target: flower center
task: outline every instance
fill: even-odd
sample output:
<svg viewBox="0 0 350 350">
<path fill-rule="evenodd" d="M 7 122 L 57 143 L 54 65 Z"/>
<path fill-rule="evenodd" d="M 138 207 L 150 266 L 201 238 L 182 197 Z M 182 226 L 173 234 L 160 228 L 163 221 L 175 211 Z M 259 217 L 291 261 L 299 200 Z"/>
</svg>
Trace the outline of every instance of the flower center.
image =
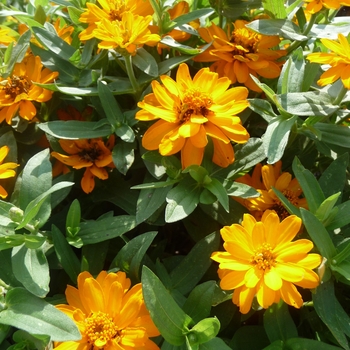
<svg viewBox="0 0 350 350">
<path fill-rule="evenodd" d="M 3 85 L 3 89 L 5 90 L 5 94 L 10 96 L 14 99 L 19 95 L 23 93 L 28 93 L 31 86 L 32 85 L 28 78 L 24 76 L 19 76 L 13 75 L 12 78 L 10 77 L 6 79 L 3 83 L 6 81 L 6 85 Z"/>
<path fill-rule="evenodd" d="M 182 106 L 179 110 L 179 117 L 181 124 L 189 120 L 192 114 L 206 118 L 210 111 L 209 109 L 213 102 L 210 94 L 203 92 L 196 88 L 192 88 L 184 94 Z"/>
<path fill-rule="evenodd" d="M 98 159 L 102 152 L 98 147 L 96 144 L 92 144 L 90 148 L 84 149 L 80 152 L 78 154 L 82 160 L 88 161 L 89 162 L 93 162 L 97 159 Z M 90 143 L 90 139 L 88 142 Z"/>
<path fill-rule="evenodd" d="M 272 252 L 273 249 L 269 243 L 264 243 L 253 253 L 255 253 L 253 257 L 252 258 L 252 264 L 257 265 L 257 267 L 261 270 L 268 270 L 273 266 L 275 265 L 275 258 Z"/>
<path fill-rule="evenodd" d="M 122 14 L 128 10 L 126 7 L 125 2 L 124 0 L 120 1 L 121 0 L 114 1 L 116 0 L 111 0 L 113 1 L 109 1 L 109 5 L 111 9 L 109 13 L 109 17 L 110 21 L 121 21 L 122 17 Z"/>
<path fill-rule="evenodd" d="M 236 29 L 232 32 L 231 43 L 235 44 L 235 47 L 234 54 L 239 55 L 243 55 L 249 53 L 255 53 L 256 49 L 256 45 L 257 45 L 259 41 L 259 37 L 257 33 L 252 32 L 245 28 L 239 28 L 237 29 Z"/>
<path fill-rule="evenodd" d="M 86 334 L 88 343 L 93 344 L 99 348 L 103 348 L 109 340 L 119 336 L 118 330 L 111 317 L 104 313 L 100 311 L 96 313 L 92 313 L 89 317 L 85 319 L 85 323 L 86 327 L 85 334 Z"/>
<path fill-rule="evenodd" d="M 283 220 L 284 219 L 290 215 L 289 213 L 280 201 L 277 199 L 275 203 L 270 209 L 275 211 L 277 213 L 281 220 Z M 295 206 L 298 206 L 298 199 L 293 192 L 293 191 L 287 189 L 282 192 L 285 197 Z"/>
</svg>

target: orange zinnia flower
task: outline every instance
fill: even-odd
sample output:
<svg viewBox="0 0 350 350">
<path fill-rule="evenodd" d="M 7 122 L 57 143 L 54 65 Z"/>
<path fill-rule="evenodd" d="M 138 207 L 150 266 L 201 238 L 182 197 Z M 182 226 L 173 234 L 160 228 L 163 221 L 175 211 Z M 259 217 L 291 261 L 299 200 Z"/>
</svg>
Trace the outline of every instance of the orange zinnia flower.
<svg viewBox="0 0 350 350">
<path fill-rule="evenodd" d="M 285 50 L 272 50 L 272 48 L 280 44 L 280 38 L 277 36 L 267 36 L 256 33 L 245 26 L 249 22 L 242 20 L 236 20 L 234 24 L 234 29 L 232 33 L 225 33 L 225 31 L 213 23 L 209 28 L 199 28 L 198 30 L 202 38 L 208 43 L 213 42 L 211 47 L 204 52 L 195 57 L 194 60 L 200 62 L 214 62 L 210 67 L 211 70 L 217 72 L 221 77 L 225 76 L 229 78 L 232 84 L 239 83 L 243 84 L 252 90 L 260 92 L 261 90 L 254 82 L 250 76 L 250 74 L 256 77 L 260 76 L 266 78 L 276 78 L 280 75 L 282 63 L 276 61 L 287 53 Z"/>
<path fill-rule="evenodd" d="M 210 72 L 208 68 L 201 69 L 192 80 L 187 64 L 181 64 L 177 72 L 176 81 L 168 76 L 161 76 L 162 85 L 156 81 L 152 81 L 153 93 L 147 95 L 143 101 L 137 104 L 142 110 L 136 113 L 136 119 L 146 121 L 160 119 L 147 130 L 142 139 L 142 146 L 149 150 L 158 150 L 164 156 L 172 155 L 180 151 L 183 169 L 192 164 L 201 164 L 208 140 L 207 136 L 211 137 L 214 147 L 213 162 L 219 166 L 226 167 L 234 161 L 234 154 L 231 142 L 242 143 L 247 142 L 249 135 L 247 131 L 241 124 L 240 118 L 235 115 L 245 109 L 248 105 L 247 97 L 248 91 L 245 87 L 229 88 L 230 82 L 228 78 L 219 78 L 217 73 Z"/>
<path fill-rule="evenodd" d="M 234 290 L 232 298 L 234 304 L 240 307 L 240 312 L 244 314 L 248 313 L 255 295 L 260 306 L 266 309 L 274 303 L 278 303 L 281 299 L 288 304 L 297 308 L 301 307 L 303 303 L 302 297 L 295 286 L 311 289 L 319 286 L 319 276 L 312 270 L 320 265 L 322 258 L 317 254 L 307 254 L 313 247 L 312 241 L 305 239 L 301 239 L 292 242 L 299 231 L 302 223 L 299 217 L 292 215 L 280 222 L 278 215 L 272 211 L 266 211 L 262 217 L 261 222 L 257 222 L 253 216 L 245 213 L 242 223 L 224 227 L 220 232 L 223 239 L 225 252 L 214 252 L 210 258 L 220 263 L 218 273 L 221 280 L 220 287 L 224 290 Z"/>
<path fill-rule="evenodd" d="M 62 304 L 55 306 L 67 315 L 75 322 L 81 333 L 82 339 L 78 341 L 71 341 L 56 343 L 54 348 L 58 350 L 86 350 L 97 349 L 112 350 L 116 349 L 121 350 L 137 349 L 142 350 L 159 350 L 158 346 L 148 338 L 160 335 L 147 310 L 143 299 L 141 282 L 130 289 L 131 283 L 124 272 L 110 273 L 103 271 L 94 279 L 89 272 L 81 272 L 78 277 L 78 289 L 68 285 L 66 289 L 66 297 L 69 305 Z"/>
<path fill-rule="evenodd" d="M 141 0 L 97 0 L 98 4 L 102 7 L 100 7 L 95 4 L 86 2 L 87 10 L 80 16 L 79 20 L 83 23 L 87 23 L 88 27 L 80 33 L 79 38 L 83 41 L 88 40 L 94 37 L 94 31 L 97 27 L 98 23 L 104 19 L 110 22 L 121 21 L 123 13 L 128 12 L 137 15 L 143 16 L 152 15 L 154 11 L 149 1 Z"/>
<path fill-rule="evenodd" d="M 350 89 L 350 45 L 346 37 L 342 34 L 338 34 L 338 41 L 327 39 L 321 39 L 322 44 L 332 51 L 328 53 L 321 52 L 317 52 L 309 54 L 307 58 L 310 62 L 324 64 L 328 64 L 332 67 L 322 74 L 317 82 L 320 86 L 324 86 L 333 83 L 340 78 L 342 81 L 345 88 Z"/>
<path fill-rule="evenodd" d="M 52 72 L 48 69 L 43 67 L 39 56 L 35 56 L 31 54 L 24 58 L 22 62 L 15 64 L 12 74 L 6 78 L 0 77 L 0 122 L 6 120 L 7 124 L 11 124 L 12 118 L 16 116 L 18 111 L 20 117 L 29 121 L 33 119 L 36 115 L 37 111 L 32 101 L 41 102 L 45 102 L 51 99 L 53 92 L 34 84 L 37 83 L 44 84 L 53 82 L 58 75 L 58 72 Z"/>
<path fill-rule="evenodd" d="M 281 173 L 282 162 L 280 161 L 272 165 L 270 164 L 262 166 L 261 164 L 257 164 L 251 176 L 247 174 L 235 181 L 244 183 L 256 189 L 260 193 L 260 197 L 241 199 L 236 197 L 235 199 L 241 203 L 257 218 L 261 217 L 263 212 L 268 209 L 274 210 L 282 220 L 290 214 L 288 212 L 273 191 L 272 187 L 274 187 L 284 194 L 284 195 L 293 205 L 307 209 L 307 203 L 305 198 L 301 198 L 302 190 L 296 178 L 292 179 L 292 175 L 290 173 L 286 172 Z"/>
<path fill-rule="evenodd" d="M 9 147 L 5 145 L 0 148 L 0 179 L 4 179 L 8 178 L 13 177 L 17 174 L 16 173 L 13 169 L 17 168 L 20 165 L 12 162 L 4 163 L 3 164 L 4 159 L 5 159 L 9 152 Z M 0 184 L 0 197 L 5 199 L 8 195 L 7 191 Z"/>
<path fill-rule="evenodd" d="M 350 6 L 350 1 L 348 0 L 341 0 L 343 1 L 335 0 L 304 0 L 307 4 L 306 9 L 306 11 L 312 14 L 316 13 L 320 11 L 324 8 L 329 9 L 338 9 L 342 6 Z"/>
<path fill-rule="evenodd" d="M 155 46 L 160 40 L 160 36 L 156 34 L 152 34 L 149 28 L 149 25 L 152 20 L 152 16 L 146 16 L 146 17 L 135 15 L 129 12 L 124 12 L 120 21 L 111 22 L 105 19 L 101 20 L 97 27 L 93 32 L 94 37 L 102 41 L 97 46 L 102 49 L 113 49 L 118 48 L 123 50 L 127 50 L 128 53 L 132 55 L 136 54 L 137 48 L 144 46 L 142 45 Z"/>
<path fill-rule="evenodd" d="M 71 166 L 75 169 L 79 169 L 86 168 L 81 181 L 81 187 L 85 193 L 91 193 L 95 186 L 95 182 L 94 178 L 95 176 L 102 180 L 108 179 L 108 173 L 105 167 L 114 168 L 111 151 L 114 145 L 114 135 L 111 135 L 106 144 L 100 139 L 65 140 L 60 140 L 59 142 L 61 147 L 68 155 L 61 154 L 57 152 L 52 152 L 51 155 L 63 163 L 67 165 Z"/>
</svg>

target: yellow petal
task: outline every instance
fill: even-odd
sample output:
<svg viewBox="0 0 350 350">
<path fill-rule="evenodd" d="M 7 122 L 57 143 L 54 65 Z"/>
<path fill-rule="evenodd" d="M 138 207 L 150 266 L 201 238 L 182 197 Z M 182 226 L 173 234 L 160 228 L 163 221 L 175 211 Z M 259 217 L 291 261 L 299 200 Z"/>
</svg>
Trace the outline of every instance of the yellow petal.
<svg viewBox="0 0 350 350">
<path fill-rule="evenodd" d="M 283 283 L 281 278 L 280 276 L 273 267 L 268 271 L 264 273 L 264 283 L 271 289 L 275 291 L 279 290 L 281 288 Z"/>
<path fill-rule="evenodd" d="M 302 222 L 300 218 L 294 215 L 290 215 L 281 222 L 279 226 L 279 235 L 277 240 L 277 244 L 280 245 L 285 244 L 283 243 L 289 242 L 297 235 L 300 229 Z"/>
<path fill-rule="evenodd" d="M 275 301 L 276 297 L 276 291 L 275 291 L 270 288 L 263 282 L 261 282 L 257 288 L 257 295 L 256 293 L 258 303 L 265 309 L 272 305 Z"/>
<path fill-rule="evenodd" d="M 343 69 L 343 70 L 341 74 L 341 79 L 343 83 L 345 88 L 350 89 L 350 64 Z"/>
<path fill-rule="evenodd" d="M 214 148 L 214 152 L 212 160 L 214 163 L 224 168 L 228 166 L 233 163 L 234 159 L 234 151 L 231 143 L 226 143 L 221 141 L 214 138 L 212 140 Z"/>
<path fill-rule="evenodd" d="M 263 270 L 256 268 L 258 267 L 253 267 L 247 271 L 244 278 L 245 286 L 248 288 L 255 288 L 258 283 L 263 277 L 264 275 Z"/>
<path fill-rule="evenodd" d="M 204 147 L 199 148 L 194 145 L 193 144 L 191 140 L 192 139 L 187 139 L 184 145 L 181 150 L 181 157 L 182 167 L 184 170 L 187 166 L 194 165 L 200 165 L 202 162 L 204 154 Z"/>
<path fill-rule="evenodd" d="M 305 269 L 295 264 L 291 263 L 282 263 L 278 262 L 274 268 L 276 273 L 278 273 L 281 278 L 286 281 L 291 282 L 298 282 L 302 280 L 304 275 L 304 271 Z"/>
<path fill-rule="evenodd" d="M 319 284 L 320 282 L 318 274 L 317 274 L 313 271 L 309 269 L 305 269 L 304 272 L 304 278 L 299 282 L 293 282 L 297 285 L 303 288 L 306 288 L 311 289 L 316 288 Z"/>
<path fill-rule="evenodd" d="M 313 248 L 313 242 L 307 239 L 299 239 L 299 240 L 292 242 L 289 243 L 282 246 L 280 245 L 274 250 L 274 254 L 278 255 L 277 256 L 277 261 L 284 262 L 296 262 L 306 257 L 308 252 Z"/>
<path fill-rule="evenodd" d="M 255 294 L 256 293 L 255 288 L 247 288 L 244 286 L 241 287 L 234 290 L 233 297 L 232 296 L 234 303 L 241 309 L 239 309 L 242 314 L 246 314 L 250 311 L 251 307 Z"/>
<path fill-rule="evenodd" d="M 186 138 L 191 137 L 195 135 L 199 132 L 200 128 L 200 124 L 195 124 L 189 121 L 187 121 L 180 126 L 179 131 L 179 135 L 182 137 Z"/>
<path fill-rule="evenodd" d="M 244 277 L 246 273 L 245 271 L 230 271 L 221 279 L 220 283 L 220 287 L 224 290 L 232 290 L 237 288 L 243 285 L 244 283 Z"/>
<path fill-rule="evenodd" d="M 87 194 L 92 192 L 95 186 L 95 183 L 94 176 L 89 169 L 88 167 L 85 171 L 83 176 L 81 180 L 81 186 L 84 192 L 87 193 Z"/>
<path fill-rule="evenodd" d="M 88 309 L 92 312 L 96 312 L 100 311 L 105 313 L 109 311 L 106 309 L 106 305 L 104 295 L 101 287 L 97 281 L 93 278 L 92 277 L 90 278 L 86 278 L 82 287 L 83 288 L 84 304 L 86 303 L 88 305 Z"/>
<path fill-rule="evenodd" d="M 303 301 L 300 294 L 292 283 L 284 281 L 283 284 L 282 288 L 280 289 L 280 293 L 283 300 L 288 304 L 297 308 L 301 307 L 303 303 Z"/>
<path fill-rule="evenodd" d="M 321 264 L 322 258 L 319 254 L 311 253 L 312 254 L 308 254 L 307 257 L 304 258 L 298 261 L 297 262 L 298 265 L 300 265 L 305 268 L 312 269 L 313 269 L 317 267 Z"/>
</svg>

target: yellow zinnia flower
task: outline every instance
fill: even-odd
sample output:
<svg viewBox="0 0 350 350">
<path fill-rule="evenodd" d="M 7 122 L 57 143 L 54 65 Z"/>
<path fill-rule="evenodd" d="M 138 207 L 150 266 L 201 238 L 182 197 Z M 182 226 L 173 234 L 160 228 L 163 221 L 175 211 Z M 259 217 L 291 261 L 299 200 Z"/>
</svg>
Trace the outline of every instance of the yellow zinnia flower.
<svg viewBox="0 0 350 350">
<path fill-rule="evenodd" d="M 321 75 L 319 80 L 317 82 L 320 86 L 324 86 L 333 83 L 340 78 L 342 81 L 345 88 L 350 89 L 350 46 L 348 41 L 343 34 L 339 33 L 338 36 L 338 41 L 327 39 L 321 39 L 322 44 L 333 52 L 326 53 L 320 52 L 312 53 L 307 56 L 307 58 L 310 62 L 324 64 L 329 64 L 331 67 Z"/>
<path fill-rule="evenodd" d="M 320 254 L 307 254 L 314 247 L 311 240 L 301 239 L 291 242 L 299 231 L 302 223 L 299 217 L 292 215 L 280 222 L 278 215 L 272 211 L 266 211 L 262 217 L 261 222 L 257 222 L 253 216 L 245 213 L 242 223 L 224 227 L 220 232 L 223 239 L 225 252 L 214 252 L 210 258 L 220 263 L 219 267 L 220 287 L 224 290 L 234 290 L 232 298 L 233 303 L 239 307 L 241 313 L 245 314 L 249 312 L 255 295 L 259 304 L 262 308 L 267 308 L 274 303 L 278 303 L 281 299 L 288 304 L 297 308 L 301 307 L 303 303 L 302 297 L 295 286 L 311 289 L 319 286 L 319 276 L 312 270 L 321 264 L 321 258 Z"/>
<path fill-rule="evenodd" d="M 101 21 L 93 32 L 94 37 L 102 41 L 97 46 L 102 49 L 113 49 L 118 48 L 127 50 L 128 54 L 135 55 L 137 48 L 144 46 L 142 45 L 155 46 L 161 39 L 158 34 L 152 34 L 149 28 L 149 25 L 152 20 L 152 16 L 146 16 L 146 17 L 135 15 L 129 12 L 124 12 L 120 21 L 111 22 L 105 19 Z"/>
<path fill-rule="evenodd" d="M 231 81 L 225 77 L 221 78 L 215 73 L 206 68 L 200 69 L 192 80 L 187 64 L 180 64 L 175 81 L 168 76 L 161 76 L 162 85 L 156 81 L 152 81 L 153 93 L 147 95 L 143 101 L 137 104 L 142 110 L 136 113 L 136 119 L 146 121 L 160 119 L 147 130 L 142 139 L 142 146 L 148 150 L 158 150 L 164 156 L 172 155 L 180 151 L 183 169 L 192 164 L 201 164 L 208 140 L 207 136 L 211 137 L 214 147 L 213 162 L 219 166 L 226 167 L 234 161 L 234 154 L 231 142 L 242 143 L 247 142 L 249 135 L 247 131 L 241 124 L 240 118 L 235 116 L 248 106 L 247 96 L 249 91 L 244 87 L 239 87 L 228 89 Z"/>
<path fill-rule="evenodd" d="M 122 15 L 126 12 L 129 12 L 133 14 L 143 16 L 152 15 L 154 11 L 149 1 L 143 0 L 97 0 L 98 4 L 102 7 L 100 7 L 93 3 L 86 2 L 87 10 L 83 13 L 82 13 L 79 19 L 80 22 L 88 24 L 88 27 L 80 33 L 79 38 L 83 41 L 88 40 L 94 37 L 93 31 L 97 28 L 97 24 L 104 19 L 110 22 L 120 21 L 122 19 Z"/>
<path fill-rule="evenodd" d="M 282 162 L 280 161 L 272 165 L 268 164 L 263 166 L 261 164 L 257 164 L 254 169 L 252 175 L 247 174 L 235 181 L 246 184 L 256 189 L 260 193 L 260 197 L 241 199 L 236 197 L 235 199 L 245 206 L 257 219 L 261 216 L 264 211 L 268 209 L 274 210 L 282 220 L 290 214 L 288 212 L 275 194 L 272 188 L 272 186 L 284 194 L 284 195 L 294 206 L 299 207 L 308 208 L 306 199 L 301 197 L 302 193 L 302 190 L 297 179 L 292 177 L 291 173 L 281 171 Z"/>
<path fill-rule="evenodd" d="M 36 116 L 37 111 L 32 101 L 41 102 L 45 102 L 51 99 L 53 92 L 34 84 L 37 83 L 44 84 L 53 82 L 58 75 L 58 72 L 52 72 L 47 68 L 43 68 L 40 58 L 41 57 L 30 54 L 24 58 L 22 62 L 15 64 L 12 74 L 9 77 L 5 78 L 0 77 L 0 122 L 6 120 L 7 124 L 11 124 L 12 118 L 16 116 L 18 111 L 19 116 L 24 119 L 30 121 Z"/>
<path fill-rule="evenodd" d="M 69 341 L 55 344 L 55 349 L 62 350 L 95 350 L 99 349 L 110 350 L 128 350 L 132 349 L 147 350 L 159 350 L 158 346 L 148 338 L 160 335 L 147 310 L 143 299 L 141 282 L 130 289 L 131 283 L 124 272 L 110 273 L 103 271 L 94 279 L 89 272 L 81 272 L 78 277 L 78 289 L 68 285 L 66 289 L 66 298 L 69 305 L 62 304 L 55 306 L 67 315 L 75 322 L 81 333 L 82 339 L 78 341 Z"/>
<path fill-rule="evenodd" d="M 13 169 L 17 168 L 20 165 L 12 162 L 4 163 L 3 164 L 4 159 L 5 159 L 9 152 L 9 147 L 5 145 L 0 148 L 0 179 L 4 179 L 8 178 L 13 177 L 17 174 L 16 173 Z M 7 191 L 0 184 L 0 197 L 5 199 L 8 195 Z"/>
<path fill-rule="evenodd" d="M 267 36 L 256 33 L 245 26 L 249 22 L 242 20 L 236 20 L 234 24 L 234 29 L 232 33 L 227 33 L 222 29 L 213 23 L 209 28 L 199 28 L 198 30 L 202 38 L 208 43 L 212 42 L 212 46 L 204 52 L 195 57 L 194 60 L 200 62 L 214 62 L 210 67 L 211 70 L 217 72 L 221 77 L 225 76 L 229 78 L 232 84 L 239 83 L 243 84 L 252 90 L 260 92 L 261 90 L 254 82 L 250 76 L 250 74 L 256 77 L 261 76 L 265 78 L 276 78 L 280 75 L 282 62 L 277 62 L 277 60 L 286 54 L 286 50 L 272 50 L 272 48 L 280 44 L 280 38 L 277 36 Z"/>
<path fill-rule="evenodd" d="M 112 151 L 114 144 L 114 135 L 111 135 L 106 144 L 100 139 L 63 140 L 60 140 L 59 143 L 62 148 L 68 155 L 61 154 L 57 152 L 52 152 L 51 155 L 63 163 L 67 165 L 71 166 L 75 169 L 79 169 L 86 168 L 81 181 L 81 187 L 85 193 L 91 193 L 95 186 L 95 182 L 94 178 L 95 176 L 102 180 L 108 179 L 108 173 L 105 167 L 115 168 L 112 158 Z"/>
</svg>

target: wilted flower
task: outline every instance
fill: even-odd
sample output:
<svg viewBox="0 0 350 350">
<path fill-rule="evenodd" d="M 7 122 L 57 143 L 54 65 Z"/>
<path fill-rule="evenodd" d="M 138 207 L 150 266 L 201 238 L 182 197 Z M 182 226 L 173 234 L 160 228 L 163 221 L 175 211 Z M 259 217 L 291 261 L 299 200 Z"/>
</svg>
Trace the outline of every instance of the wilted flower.
<svg viewBox="0 0 350 350">
<path fill-rule="evenodd" d="M 13 169 L 17 168 L 20 165 L 12 162 L 4 163 L 3 164 L 4 159 L 5 159 L 9 152 L 9 147 L 5 145 L 0 148 L 0 179 L 4 179 L 8 178 L 13 177 L 17 174 L 16 173 Z M 0 197 L 5 199 L 8 195 L 7 191 L 0 184 Z"/>
<path fill-rule="evenodd" d="M 142 110 L 136 113 L 136 119 L 146 121 L 160 119 L 147 130 L 142 139 L 142 146 L 148 150 L 158 150 L 164 156 L 172 155 L 180 151 L 183 169 L 192 164 L 201 164 L 206 146 L 208 142 L 208 135 L 213 140 L 214 149 L 213 162 L 225 168 L 234 161 L 234 154 L 231 142 L 242 143 L 248 142 L 249 134 L 241 124 L 241 120 L 236 115 L 244 110 L 248 105 L 247 96 L 249 91 L 244 87 L 240 87 L 228 89 L 231 81 L 225 77 L 221 78 L 215 73 L 206 68 L 200 69 L 192 80 L 187 64 L 181 64 L 177 72 L 176 81 L 168 76 L 160 76 L 163 86 L 155 80 L 152 83 L 153 93 L 147 95 L 143 101 L 137 104 Z"/>
<path fill-rule="evenodd" d="M 312 241 L 305 239 L 300 239 L 292 242 L 301 227 L 301 219 L 296 216 L 292 215 L 280 222 L 278 215 L 272 211 L 266 211 L 262 217 L 261 222 L 257 222 L 253 216 L 245 213 L 242 223 L 224 227 L 221 231 L 225 252 L 214 252 L 211 258 L 220 263 L 219 267 L 220 287 L 224 290 L 234 290 L 232 298 L 234 304 L 238 305 L 241 313 L 246 314 L 251 308 L 255 295 L 260 306 L 266 309 L 274 303 L 278 303 L 281 299 L 288 304 L 297 308 L 301 307 L 303 303 L 301 295 L 295 286 L 311 289 L 317 287 L 319 283 L 319 276 L 312 270 L 321 264 L 320 254 L 308 253 L 313 247 Z"/>
<path fill-rule="evenodd" d="M 59 143 L 62 148 L 68 155 L 61 154 L 57 152 L 53 152 L 50 154 L 64 164 L 71 166 L 75 169 L 79 169 L 86 168 L 81 181 L 81 187 L 85 193 L 91 193 L 95 186 L 95 176 L 102 180 L 108 179 L 108 173 L 105 167 L 114 168 L 111 149 L 112 151 L 114 144 L 114 135 L 111 135 L 105 145 L 102 139 L 92 139 L 70 140 L 60 140 Z"/>
<path fill-rule="evenodd" d="M 225 76 L 229 78 L 232 84 L 240 83 L 255 91 L 261 91 L 251 78 L 250 74 L 256 77 L 261 76 L 265 78 L 275 78 L 280 75 L 282 62 L 276 61 L 287 53 L 285 50 L 273 50 L 272 48 L 280 44 L 280 39 L 277 35 L 273 36 L 267 36 L 256 33 L 244 25 L 249 23 L 243 20 L 236 20 L 234 24 L 234 29 L 231 33 L 227 33 L 222 29 L 213 23 L 209 28 L 199 28 L 198 30 L 202 38 L 208 43 L 212 42 L 211 47 L 194 58 L 195 61 L 204 62 L 214 62 L 210 67 L 211 70 L 217 72 L 220 77 Z"/>
<path fill-rule="evenodd" d="M 324 86 L 333 83 L 340 78 L 345 88 L 350 89 L 350 46 L 348 41 L 343 34 L 339 33 L 338 36 L 338 41 L 334 40 L 326 39 L 321 39 L 322 44 L 332 51 L 328 53 L 321 52 L 317 52 L 309 54 L 307 58 L 310 62 L 324 64 L 329 64 L 331 67 L 322 74 L 317 82 L 320 86 Z"/>
<path fill-rule="evenodd" d="M 122 19 L 122 15 L 126 12 L 129 12 L 136 15 L 145 16 L 153 14 L 153 10 L 151 5 L 149 1 L 143 0 L 97 0 L 97 2 L 101 7 L 95 5 L 97 4 L 86 2 L 87 10 L 81 14 L 79 20 L 83 23 L 87 23 L 88 27 L 80 33 L 79 38 L 84 41 L 90 39 L 94 37 L 94 31 L 97 27 L 98 23 L 104 19 L 110 22 L 120 21 Z"/>
<path fill-rule="evenodd" d="M 254 169 L 252 175 L 247 174 L 242 177 L 237 179 L 236 181 L 246 184 L 256 189 L 260 193 L 260 197 L 255 197 L 243 199 L 234 198 L 243 204 L 256 218 L 259 218 L 265 210 L 270 209 L 275 211 L 282 220 L 289 215 L 289 214 L 274 192 L 272 188 L 273 187 L 280 191 L 294 206 L 299 207 L 307 208 L 307 204 L 306 199 L 301 197 L 302 194 L 302 190 L 297 179 L 292 177 L 292 175 L 288 172 L 281 172 L 282 161 L 279 161 L 273 165 L 269 164 L 265 165 L 257 164 Z"/>
<path fill-rule="evenodd" d="M 94 279 L 89 272 L 81 272 L 78 277 L 78 289 L 68 285 L 66 289 L 66 297 L 68 305 L 62 304 L 55 306 L 67 315 L 75 322 L 81 333 L 82 339 L 78 341 L 69 341 L 55 344 L 55 349 L 61 350 L 66 349 L 92 350 L 90 349 L 119 350 L 156 350 L 160 348 L 148 338 L 158 336 L 159 332 L 153 323 L 144 303 L 141 283 L 137 284 L 130 289 L 131 283 L 124 272 L 110 273 L 103 271 Z"/>
<path fill-rule="evenodd" d="M 35 106 L 32 101 L 41 102 L 45 102 L 51 99 L 53 92 L 37 85 L 35 83 L 45 84 L 53 82 L 58 75 L 58 72 L 53 72 L 47 68 L 43 68 L 40 58 L 41 57 L 30 54 L 24 58 L 22 62 L 15 64 L 12 74 L 6 78 L 0 77 L 0 122 L 6 120 L 7 124 L 11 124 L 12 118 L 16 116 L 18 111 L 19 116 L 24 119 L 30 121 L 36 116 L 37 111 Z"/>
</svg>

